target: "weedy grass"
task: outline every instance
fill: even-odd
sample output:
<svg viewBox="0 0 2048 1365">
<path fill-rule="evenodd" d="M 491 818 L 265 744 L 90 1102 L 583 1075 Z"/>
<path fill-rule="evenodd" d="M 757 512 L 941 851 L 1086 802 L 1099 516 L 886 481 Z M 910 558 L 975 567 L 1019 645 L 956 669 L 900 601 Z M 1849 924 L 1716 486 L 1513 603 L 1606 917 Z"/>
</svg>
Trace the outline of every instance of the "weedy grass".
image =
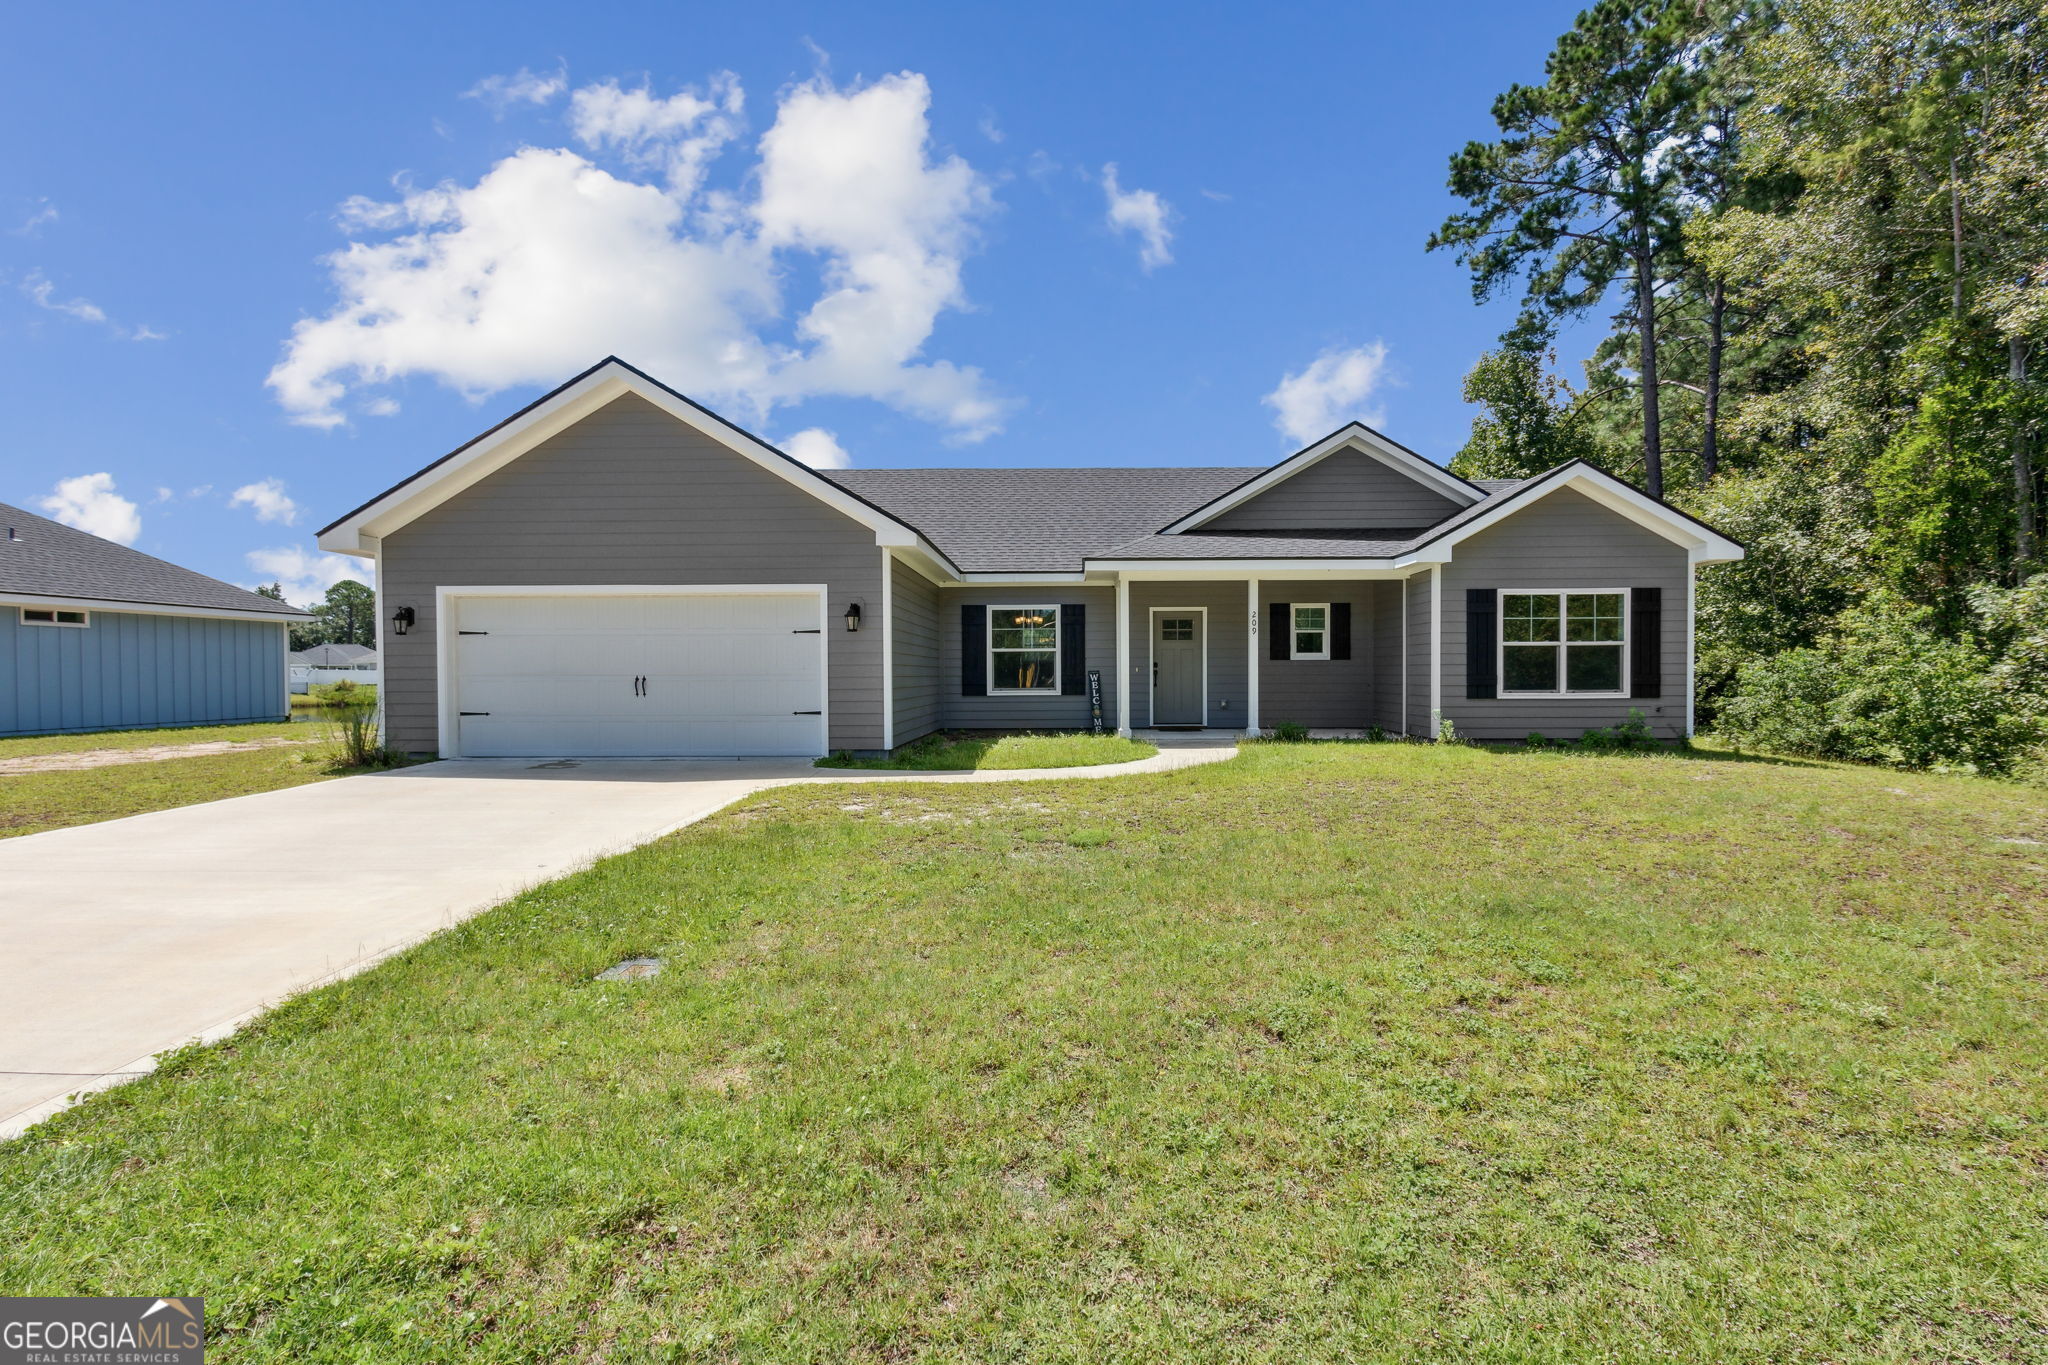
<svg viewBox="0 0 2048 1365">
<path fill-rule="evenodd" d="M 942 732 L 913 743 L 888 758 L 866 759 L 837 754 L 817 760 L 817 767 L 880 770 L 1015 770 L 1087 766 L 1135 761 L 1155 755 L 1159 750 L 1149 743 L 1112 734 L 1056 733 L 991 736 Z"/>
<path fill-rule="evenodd" d="M 307 994 L 221 1046 L 191 1050 L 0 1149 L 0 1294 L 204 1293 L 213 1357 L 222 1361 L 849 1360 L 1624 1361 L 2041 1359 L 2048 1351 L 2047 797 L 1993 782 L 1701 756 L 1603 757 L 1411 745 L 1259 745 L 1231 763 L 1112 782 L 785 788 L 477 917 L 360 977 Z M 667 960 L 654 980 L 600 984 L 596 972 L 633 955 Z"/>
<path fill-rule="evenodd" d="M 0 738 L 0 759 L 6 759 L 107 749 L 140 748 L 208 742 L 250 742 L 283 738 L 310 740 L 316 737 L 311 726 L 289 722 L 258 722 L 241 724 L 146 729 Z"/>
</svg>

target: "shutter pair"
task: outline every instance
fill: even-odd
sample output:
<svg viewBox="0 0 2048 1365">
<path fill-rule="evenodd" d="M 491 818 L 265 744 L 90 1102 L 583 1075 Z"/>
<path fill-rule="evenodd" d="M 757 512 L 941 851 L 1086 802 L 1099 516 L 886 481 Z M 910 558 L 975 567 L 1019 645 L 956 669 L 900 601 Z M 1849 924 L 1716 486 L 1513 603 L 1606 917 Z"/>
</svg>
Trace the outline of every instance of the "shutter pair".
<svg viewBox="0 0 2048 1365">
<path fill-rule="evenodd" d="M 1291 603 L 1269 603 L 1267 621 L 1269 660 L 1285 661 L 1290 659 L 1293 628 Z M 1351 604 L 1347 602 L 1333 602 L 1328 605 L 1329 618 L 1327 622 L 1329 653 L 1331 661 L 1351 659 Z"/>
<path fill-rule="evenodd" d="M 966 696 L 988 696 L 988 676 L 987 627 L 989 603 L 961 606 L 961 695 Z M 1066 696 L 1086 695 L 1085 622 L 1085 604 L 1061 604 L 1059 608 L 1061 673 L 1059 694 Z"/>
<path fill-rule="evenodd" d="M 1495 699 L 1498 695 L 1497 655 L 1498 635 L 1498 589 L 1478 588 L 1466 590 L 1466 699 Z M 1640 587 L 1630 590 L 1630 698 L 1652 699 L 1661 697 L 1661 588 Z"/>
</svg>

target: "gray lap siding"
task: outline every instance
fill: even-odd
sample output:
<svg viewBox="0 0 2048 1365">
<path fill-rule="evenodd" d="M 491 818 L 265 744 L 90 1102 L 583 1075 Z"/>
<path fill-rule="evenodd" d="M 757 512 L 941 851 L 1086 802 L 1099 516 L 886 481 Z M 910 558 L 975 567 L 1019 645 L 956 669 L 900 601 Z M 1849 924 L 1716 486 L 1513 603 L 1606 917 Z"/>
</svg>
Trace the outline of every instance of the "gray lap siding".
<svg viewBox="0 0 2048 1365">
<path fill-rule="evenodd" d="M 1660 738 L 1683 737 L 1687 710 L 1687 590 L 1692 570 L 1685 550 L 1571 489 L 1556 492 L 1457 546 L 1453 561 L 1443 566 L 1443 709 L 1462 737 L 1484 740 L 1521 740 L 1533 731 L 1554 737 L 1578 737 L 1586 728 L 1610 726 L 1624 719 L 1631 708 L 1640 709 Z M 1655 699 L 1518 697 L 1489 700 L 1467 698 L 1465 607 L 1467 589 L 1629 589 L 1642 587 L 1661 588 L 1661 697 Z"/>
<path fill-rule="evenodd" d="M 891 559 L 891 600 L 894 619 L 891 624 L 892 679 L 894 714 L 894 744 L 901 746 L 941 727 L 942 699 L 940 688 L 940 588 L 908 566 Z"/>
<path fill-rule="evenodd" d="M 1297 581 L 1267 580 L 1260 583 L 1261 612 L 1269 612 L 1274 603 L 1348 603 L 1352 612 L 1350 659 L 1310 660 L 1272 659 L 1269 643 L 1276 633 L 1284 640 L 1292 624 L 1286 620 L 1266 620 L 1260 655 L 1260 721 L 1263 729 L 1288 721 L 1315 728 L 1361 729 L 1375 723 L 1375 682 L 1380 677 L 1378 654 L 1382 643 L 1375 618 L 1378 584 L 1370 581 Z"/>
<path fill-rule="evenodd" d="M 382 541 L 379 569 L 384 612 L 413 606 L 417 623 L 403 638 L 383 631 L 384 701 L 390 740 L 409 752 L 437 749 L 436 589 L 447 586 L 826 584 L 829 746 L 873 750 L 883 744 L 880 622 L 851 633 L 837 627 L 849 602 L 859 601 L 870 616 L 880 616 L 884 557 L 873 531 L 631 394 L 613 402 L 391 534 Z"/>
<path fill-rule="evenodd" d="M 1115 599 L 1114 590 L 1070 584 L 1041 587 L 1002 588 L 998 587 L 948 588 L 939 590 L 938 706 L 941 726 L 951 729 L 1079 729 L 1091 724 L 1087 696 L 1037 695 L 962 696 L 962 607 L 1056 605 L 1075 602 L 1085 607 L 1085 668 L 1100 669 L 1104 680 L 1104 727 L 1114 729 L 1116 716 Z"/>
</svg>

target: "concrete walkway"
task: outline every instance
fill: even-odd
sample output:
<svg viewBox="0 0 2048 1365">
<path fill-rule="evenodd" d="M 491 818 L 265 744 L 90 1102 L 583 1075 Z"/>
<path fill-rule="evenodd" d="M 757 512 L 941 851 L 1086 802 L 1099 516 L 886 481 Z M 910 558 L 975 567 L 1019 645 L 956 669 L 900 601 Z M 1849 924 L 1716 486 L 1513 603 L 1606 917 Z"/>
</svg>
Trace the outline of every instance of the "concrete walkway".
<svg viewBox="0 0 2048 1365">
<path fill-rule="evenodd" d="M 1162 752 L 1139 762 L 1088 768 L 948 773 L 816 769 L 806 760 L 455 760 L 0 840 L 0 1138 L 12 1137 L 85 1093 L 146 1073 L 159 1053 L 190 1041 L 215 1041 L 291 994 L 355 972 L 527 888 L 693 823 L 758 790 L 799 783 L 928 781 L 977 783 L 1108 777 L 1167 771 L 1233 757 L 1235 735 L 1213 732 L 1147 734 Z"/>
</svg>

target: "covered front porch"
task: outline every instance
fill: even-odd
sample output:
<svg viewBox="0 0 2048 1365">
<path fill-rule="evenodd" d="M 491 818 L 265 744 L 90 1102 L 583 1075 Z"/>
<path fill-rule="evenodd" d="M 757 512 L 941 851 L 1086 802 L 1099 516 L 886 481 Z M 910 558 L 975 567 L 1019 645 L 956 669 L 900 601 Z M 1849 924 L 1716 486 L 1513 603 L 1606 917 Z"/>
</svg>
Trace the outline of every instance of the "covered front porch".
<svg viewBox="0 0 2048 1365">
<path fill-rule="evenodd" d="M 1126 571 L 1116 581 L 1117 729 L 1126 735 L 1135 730 L 1211 729 L 1254 734 L 1288 722 L 1314 730 L 1424 734 L 1429 730 L 1427 668 L 1430 622 L 1427 569 L 1417 574 L 1342 572 L 1222 576 L 1206 565 L 1203 573 Z"/>
</svg>

